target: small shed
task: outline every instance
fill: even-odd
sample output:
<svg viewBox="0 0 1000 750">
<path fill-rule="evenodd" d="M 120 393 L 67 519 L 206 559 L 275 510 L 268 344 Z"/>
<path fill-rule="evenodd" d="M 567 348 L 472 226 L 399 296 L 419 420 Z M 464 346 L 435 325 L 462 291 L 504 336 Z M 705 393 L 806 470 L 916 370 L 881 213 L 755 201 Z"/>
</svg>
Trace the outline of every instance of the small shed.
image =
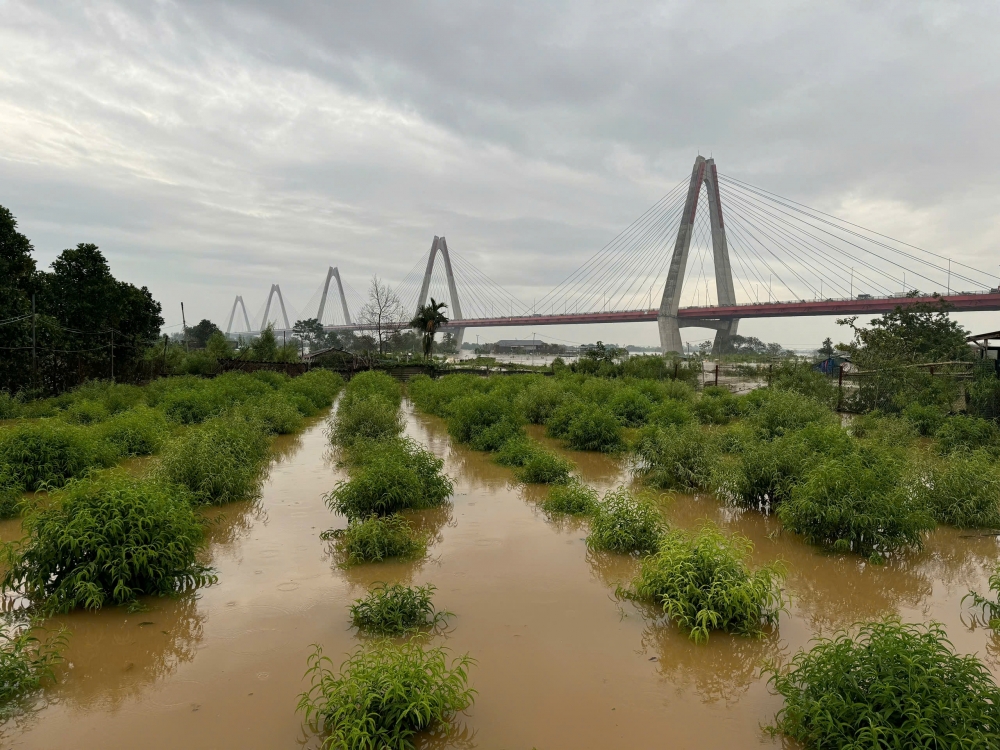
<svg viewBox="0 0 1000 750">
<path fill-rule="evenodd" d="M 813 365 L 813 369 L 828 375 L 832 376 L 837 374 L 839 369 L 850 363 L 846 357 L 833 355 Z"/>
</svg>

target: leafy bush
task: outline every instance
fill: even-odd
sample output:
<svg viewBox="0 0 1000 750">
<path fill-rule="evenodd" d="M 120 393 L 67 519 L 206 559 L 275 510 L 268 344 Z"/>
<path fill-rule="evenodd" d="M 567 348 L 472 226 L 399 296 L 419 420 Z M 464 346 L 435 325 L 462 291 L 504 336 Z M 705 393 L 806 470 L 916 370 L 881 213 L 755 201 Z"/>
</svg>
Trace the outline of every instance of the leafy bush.
<svg viewBox="0 0 1000 750">
<path fill-rule="evenodd" d="M 107 409 L 102 402 L 85 399 L 73 402 L 64 414 L 64 418 L 68 423 L 83 425 L 89 425 L 104 421 L 109 415 Z"/>
<path fill-rule="evenodd" d="M 24 624 L 8 621 L 0 625 L 0 719 L 6 719 L 12 712 L 12 702 L 38 689 L 46 681 L 54 681 L 53 666 L 62 660 L 60 653 L 65 644 L 65 632 L 41 638 L 41 629 L 28 623 Z"/>
<path fill-rule="evenodd" d="M 851 421 L 850 430 L 855 437 L 869 441 L 896 447 L 909 445 L 915 441 L 918 435 L 917 429 L 911 421 L 889 414 L 885 414 L 877 410 L 856 417 Z"/>
<path fill-rule="evenodd" d="M 407 384 L 407 390 L 413 403 L 424 412 L 447 418 L 452 402 L 461 397 L 484 391 L 488 385 L 489 380 L 470 375 L 457 374 L 445 376 L 435 381 L 425 375 L 414 376 Z"/>
<path fill-rule="evenodd" d="M 943 409 L 935 405 L 923 405 L 916 403 L 912 403 L 903 410 L 903 416 L 915 426 L 921 436 L 933 436 L 944 422 L 947 415 Z"/>
<path fill-rule="evenodd" d="M 472 704 L 474 691 L 467 687 L 469 669 L 474 663 L 467 655 L 456 658 L 449 665 L 446 651 L 440 648 L 426 648 L 418 641 L 412 640 L 399 645 L 385 640 L 357 650 L 340 666 L 339 676 L 331 670 L 332 664 L 318 645 L 310 658 L 306 674 L 310 681 L 310 690 L 300 696 L 298 708 L 325 738 L 322 747 L 326 750 L 337 748 L 410 750 L 415 747 L 414 737 L 418 732 L 438 729 Z"/>
<path fill-rule="evenodd" d="M 696 418 L 690 403 L 672 398 L 668 398 L 656 405 L 649 414 L 648 424 L 665 427 L 671 425 L 684 425 L 694 422 Z"/>
<path fill-rule="evenodd" d="M 493 455 L 493 460 L 499 465 L 511 467 L 521 467 L 538 451 L 538 445 L 526 437 L 512 439 L 503 444 Z"/>
<path fill-rule="evenodd" d="M 338 374 L 324 369 L 313 369 L 283 384 L 281 388 L 283 392 L 291 395 L 304 397 L 317 410 L 329 407 L 344 385 L 342 377 Z"/>
<path fill-rule="evenodd" d="M 843 632 L 830 639 L 819 639 L 809 651 L 800 652 L 792 659 L 790 671 L 774 671 L 769 681 L 785 701 L 773 729 L 811 748 L 821 749 L 875 747 L 883 748 L 996 747 L 1000 742 L 1000 691 L 986 668 L 975 656 L 958 656 L 940 624 L 903 624 L 897 621 L 863 624 L 855 637 Z"/>
<path fill-rule="evenodd" d="M 634 449 L 635 462 L 634 471 L 646 484 L 662 489 L 699 489 L 707 486 L 717 454 L 710 435 L 704 433 L 696 424 L 681 426 L 651 426 L 644 429 L 640 434 Z"/>
<path fill-rule="evenodd" d="M 913 491 L 904 480 L 904 465 L 902 460 L 885 449 L 874 446 L 864 446 L 849 454 L 826 459 L 809 471 L 803 482 L 792 489 L 790 498 L 778 505 L 777 515 L 788 529 L 803 534 L 809 542 L 829 546 L 838 552 L 854 551 L 877 562 L 900 547 L 921 545 L 924 533 L 935 527 L 933 517 L 917 492 Z"/>
<path fill-rule="evenodd" d="M 139 406 L 131 410 L 119 412 L 95 428 L 102 442 L 107 445 L 114 456 L 123 458 L 152 455 L 160 450 L 169 436 L 169 427 L 162 413 L 157 410 L 144 406 Z"/>
<path fill-rule="evenodd" d="M 626 381 L 645 395 L 653 404 L 671 400 L 683 402 L 689 404 L 693 404 L 696 398 L 696 393 L 693 387 L 687 383 L 679 380 L 668 380 L 658 381 L 641 380 Z"/>
<path fill-rule="evenodd" d="M 986 419 L 995 420 L 1000 419 L 1000 380 L 989 363 L 977 372 L 973 381 L 968 387 L 966 395 L 967 407 L 970 414 Z M 2 413 L 2 406 L 0 406 L 0 413 Z"/>
<path fill-rule="evenodd" d="M 995 452 L 1000 442 L 1000 432 L 994 423 L 981 418 L 962 415 L 948 417 L 938 429 L 936 435 L 939 449 L 942 453 L 947 454 L 962 448 L 972 450 L 979 448 L 986 448 Z"/>
<path fill-rule="evenodd" d="M 1000 565 L 996 566 L 988 579 L 989 589 L 995 599 L 990 599 L 971 590 L 963 599 L 963 603 L 967 598 L 972 600 L 974 606 L 982 607 L 986 623 L 992 629 L 1000 629 Z"/>
<path fill-rule="evenodd" d="M 519 404 L 528 421 L 535 424 L 545 424 L 562 402 L 571 396 L 571 392 L 562 384 L 551 379 L 541 378 L 530 385 L 520 397 Z"/>
<path fill-rule="evenodd" d="M 397 404 L 379 395 L 347 400 L 346 395 L 339 405 L 332 423 L 331 439 L 335 444 L 349 448 L 359 442 L 368 442 L 381 441 L 399 436 L 404 428 L 404 423 Z"/>
<path fill-rule="evenodd" d="M 639 573 L 632 583 L 631 596 L 654 602 L 696 642 L 706 642 L 713 630 L 752 636 L 762 635 L 764 626 L 775 626 L 783 603 L 780 585 L 785 575 L 779 565 L 765 566 L 751 572 L 748 562 L 754 547 L 749 540 L 739 535 L 728 537 L 712 524 L 706 524 L 693 535 L 679 530 L 668 531 L 655 554 L 643 559 Z"/>
<path fill-rule="evenodd" d="M 694 405 L 694 411 L 699 421 L 705 424 L 716 424 L 721 425 L 728 424 L 740 414 L 740 399 L 724 388 L 709 386 L 703 390 L 702 396 Z"/>
<path fill-rule="evenodd" d="M 81 427 L 64 424 L 56 420 L 45 420 L 37 422 L 17 424 L 0 429 L 0 475 L 28 491 L 61 486 L 72 478 L 80 476 L 90 469 L 109 465 L 114 460 L 107 450 L 103 450 L 95 434 Z"/>
<path fill-rule="evenodd" d="M 237 408 L 236 413 L 249 419 L 260 423 L 269 434 L 291 434 L 300 430 L 304 422 L 303 415 L 300 410 L 287 394 L 279 392 L 273 392 L 242 404 Z"/>
<path fill-rule="evenodd" d="M 996 459 L 988 452 L 982 449 L 974 451 L 957 451 L 930 468 L 923 488 L 925 493 L 926 502 L 939 522 L 962 528 L 978 527 L 983 528 L 1000 528 L 1000 475 L 997 471 Z"/>
<path fill-rule="evenodd" d="M 527 483 L 550 484 L 558 484 L 568 482 L 573 465 L 571 462 L 537 445 L 521 466 L 514 472 L 519 481 Z"/>
<path fill-rule="evenodd" d="M 599 496 L 596 490 L 578 480 L 572 480 L 566 483 L 552 487 L 548 495 L 542 502 L 542 508 L 548 513 L 563 513 L 573 515 L 589 515 L 593 513 L 598 503 Z"/>
<path fill-rule="evenodd" d="M 422 556 L 426 550 L 427 541 L 415 532 L 401 515 L 396 514 L 388 517 L 372 516 L 366 519 L 350 521 L 347 528 L 324 532 L 321 538 L 333 541 L 338 554 L 347 565 L 369 562 L 378 562 L 392 558 L 410 558 Z"/>
<path fill-rule="evenodd" d="M 5 519 L 17 516 L 20 512 L 22 503 L 23 487 L 9 479 L 0 475 L 0 519 Z"/>
<path fill-rule="evenodd" d="M 351 519 L 362 519 L 374 515 L 389 515 L 405 509 L 424 509 L 441 505 L 453 493 L 453 485 L 450 479 L 441 473 L 443 461 L 411 441 L 395 440 L 376 443 L 366 443 L 352 454 L 353 463 L 349 480 L 339 482 L 325 499 L 330 509 Z"/>
<path fill-rule="evenodd" d="M 569 447 L 577 450 L 610 453 L 618 452 L 625 447 L 621 425 L 611 413 L 601 407 L 592 405 L 583 405 L 572 418 L 565 435 Z"/>
<path fill-rule="evenodd" d="M 350 609 L 353 624 L 360 630 L 368 633 L 380 635 L 400 635 L 423 628 L 433 627 L 444 622 L 449 613 L 441 611 L 435 611 L 432 599 L 436 587 L 429 585 L 412 587 L 399 584 L 376 583 L 365 598 L 355 600 Z"/>
<path fill-rule="evenodd" d="M 506 442 L 524 436 L 521 417 L 512 403 L 490 394 L 474 394 L 459 398 L 452 402 L 449 409 L 448 426 L 450 434 L 459 442 L 466 443 L 476 450 L 493 451 L 500 449 Z"/>
<path fill-rule="evenodd" d="M 635 497 L 625 487 L 608 492 L 594 510 L 591 522 L 591 530 L 586 542 L 591 549 L 630 554 L 649 554 L 656 550 L 666 529 L 666 525 L 657 506 L 647 498 Z"/>
<path fill-rule="evenodd" d="M 646 424 L 653 409 L 653 403 L 638 388 L 622 388 L 609 399 L 608 409 L 623 427 L 640 427 Z"/>
<path fill-rule="evenodd" d="M 142 595 L 164 595 L 212 583 L 216 579 L 209 570 L 194 559 L 203 539 L 203 527 L 182 490 L 173 485 L 114 473 L 97 479 L 79 480 L 69 483 L 53 504 L 30 511 L 22 523 L 26 535 L 21 541 L 3 544 L 2 555 L 8 567 L 1 584 L 4 592 L 17 592 L 50 611 L 67 612 L 79 606 L 97 610 L 107 603 L 122 604 L 132 602 Z"/>
<path fill-rule="evenodd" d="M 218 504 L 251 498 L 256 493 L 265 471 L 270 451 L 270 442 L 261 424 L 234 416 L 216 418 L 190 429 L 165 448 L 159 472 L 167 480 L 181 485 L 188 489 L 194 502 Z"/>
<path fill-rule="evenodd" d="M 769 440 L 801 429 L 812 424 L 831 424 L 834 420 L 833 414 L 827 406 L 795 392 L 766 389 L 759 389 L 746 396 L 742 405 L 747 414 L 748 421 L 757 428 L 763 438 Z"/>
<path fill-rule="evenodd" d="M 559 406 L 555 408 L 552 414 L 546 422 L 546 433 L 549 437 L 558 438 L 565 438 L 568 433 L 570 424 L 583 407 L 580 401 L 575 397 L 567 397 Z"/>
<path fill-rule="evenodd" d="M 368 399 L 377 396 L 393 404 L 398 408 L 401 403 L 402 391 L 398 382 L 391 376 L 383 372 L 373 370 L 360 373 L 351 378 L 345 389 L 344 400 L 348 402 Z"/>
</svg>

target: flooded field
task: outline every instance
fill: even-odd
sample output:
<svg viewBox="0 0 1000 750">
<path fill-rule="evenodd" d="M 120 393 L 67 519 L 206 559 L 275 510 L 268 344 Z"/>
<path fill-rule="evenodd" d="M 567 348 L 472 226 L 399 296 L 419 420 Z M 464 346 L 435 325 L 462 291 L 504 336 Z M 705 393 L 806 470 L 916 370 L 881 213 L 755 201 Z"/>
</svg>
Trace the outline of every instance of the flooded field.
<svg viewBox="0 0 1000 750">
<path fill-rule="evenodd" d="M 782 744 L 761 731 L 781 705 L 760 676 L 761 664 L 783 662 L 814 637 L 859 620 L 894 613 L 909 621 L 942 621 L 958 651 L 981 654 L 995 675 L 1000 675 L 1000 639 L 963 617 L 962 598 L 971 587 L 984 592 L 988 570 L 999 556 L 996 537 L 942 527 L 931 534 L 923 551 L 879 567 L 854 556 L 831 556 L 807 545 L 768 518 L 724 508 L 713 497 L 676 495 L 664 502 L 664 513 L 674 525 L 693 527 L 707 517 L 754 540 L 757 562 L 785 561 L 792 603 L 774 636 L 758 641 L 716 633 L 700 647 L 660 618 L 615 596 L 615 586 L 633 576 L 634 559 L 587 552 L 585 520 L 551 520 L 536 507 L 547 488 L 520 486 L 487 455 L 451 444 L 442 421 L 415 413 L 406 406 L 407 433 L 444 458 L 457 487 L 450 508 L 408 514 L 436 536 L 426 560 L 337 568 L 319 532 L 347 522 L 327 511 L 322 496 L 343 476 L 332 460 L 322 420 L 314 420 L 299 436 L 278 439 L 280 453 L 258 503 L 227 505 L 217 512 L 207 559 L 218 571 L 219 583 L 182 599 L 150 599 L 148 611 L 132 615 L 117 607 L 53 619 L 73 632 L 55 685 L 46 691 L 32 713 L 3 729 L 3 746 L 21 748 L 311 748 L 320 745 L 294 711 L 311 645 L 319 642 L 336 663 L 360 642 L 349 621 L 347 605 L 376 580 L 436 585 L 435 605 L 455 613 L 440 641 L 455 653 L 469 652 L 477 663 L 471 677 L 477 700 L 452 736 L 425 742 L 423 746 L 553 750 L 557 748 L 750 747 Z M 559 451 L 573 460 L 584 480 L 604 490 L 625 480 L 621 467 L 605 455 Z M 0 526 L 4 539 L 18 536 L 17 520 Z M 536 427 L 531 435 L 555 448 Z"/>
</svg>

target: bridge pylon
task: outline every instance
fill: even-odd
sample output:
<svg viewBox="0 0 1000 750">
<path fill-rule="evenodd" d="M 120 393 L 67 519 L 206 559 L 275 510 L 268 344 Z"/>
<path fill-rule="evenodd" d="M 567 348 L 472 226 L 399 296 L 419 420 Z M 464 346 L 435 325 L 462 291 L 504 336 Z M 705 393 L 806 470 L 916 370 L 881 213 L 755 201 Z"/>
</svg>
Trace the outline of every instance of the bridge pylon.
<svg viewBox="0 0 1000 750">
<path fill-rule="evenodd" d="M 738 319 L 732 318 L 714 320 L 682 321 L 677 316 L 702 184 L 706 185 L 718 301 L 719 306 L 732 305 L 736 303 L 733 279 L 719 191 L 717 170 L 714 159 L 706 159 L 699 155 L 695 161 L 684 209 L 679 228 L 657 319 L 662 353 L 683 353 L 683 344 L 679 330 L 681 326 L 711 327 L 717 329 L 712 353 L 719 353 L 727 340 L 737 332 Z"/>
<path fill-rule="evenodd" d="M 227 335 L 231 333 L 232 326 L 238 305 L 242 310 L 243 316 L 246 327 L 246 331 L 249 333 L 252 329 L 249 318 L 242 296 L 237 295 L 234 301 L 234 303 L 227 325 L 226 333 Z"/>
<path fill-rule="evenodd" d="M 285 307 L 282 294 L 278 284 L 272 284 L 267 300 L 263 316 L 260 327 L 262 331 L 266 328 L 272 301 L 275 294 L 277 295 L 283 320 L 285 325 L 285 330 L 290 330 L 291 328 Z"/>
<path fill-rule="evenodd" d="M 346 325 L 351 325 L 352 323 L 349 310 L 338 267 L 329 267 L 325 281 L 317 313 L 317 319 L 321 325 L 324 312 L 331 279 L 336 279 L 342 309 Z"/>
<path fill-rule="evenodd" d="M 426 304 L 436 255 L 440 253 L 444 261 L 450 300 L 449 318 L 452 322 L 464 320 L 462 312 L 445 236 L 435 236 L 433 241 L 417 303 L 417 311 Z M 457 347 L 461 350 L 465 328 L 461 327 L 453 329 Z"/>
</svg>

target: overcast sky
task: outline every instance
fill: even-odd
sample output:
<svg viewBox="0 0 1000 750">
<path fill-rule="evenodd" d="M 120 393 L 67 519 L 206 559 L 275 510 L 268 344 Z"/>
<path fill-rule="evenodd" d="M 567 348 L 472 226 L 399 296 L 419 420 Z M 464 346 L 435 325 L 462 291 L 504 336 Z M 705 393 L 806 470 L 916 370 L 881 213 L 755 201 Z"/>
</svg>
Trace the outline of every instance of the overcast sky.
<svg viewBox="0 0 1000 750">
<path fill-rule="evenodd" d="M 292 303 L 303 307 L 332 264 L 361 293 L 373 272 L 398 283 L 440 233 L 450 247 L 526 301 L 542 295 L 688 174 L 696 154 L 713 154 L 723 172 L 981 268 L 998 268 L 1000 240 L 1000 7 L 995 1 L 971 2 L 496 2 L 63 2 L 0 0 L 0 203 L 14 211 L 43 268 L 64 248 L 84 241 L 101 245 L 118 277 L 148 287 L 163 304 L 168 327 L 178 324 L 182 299 L 190 321 L 208 317 L 223 325 L 235 294 L 243 294 L 252 316 L 276 281 Z M 800 347 L 839 333 L 832 320 L 746 321 L 740 331 Z M 538 336 L 565 340 L 655 344 L 655 325 L 538 329 Z M 962 317 L 968 327 L 998 326 L 990 314 Z M 481 338 L 527 333 L 482 330 Z"/>
</svg>

